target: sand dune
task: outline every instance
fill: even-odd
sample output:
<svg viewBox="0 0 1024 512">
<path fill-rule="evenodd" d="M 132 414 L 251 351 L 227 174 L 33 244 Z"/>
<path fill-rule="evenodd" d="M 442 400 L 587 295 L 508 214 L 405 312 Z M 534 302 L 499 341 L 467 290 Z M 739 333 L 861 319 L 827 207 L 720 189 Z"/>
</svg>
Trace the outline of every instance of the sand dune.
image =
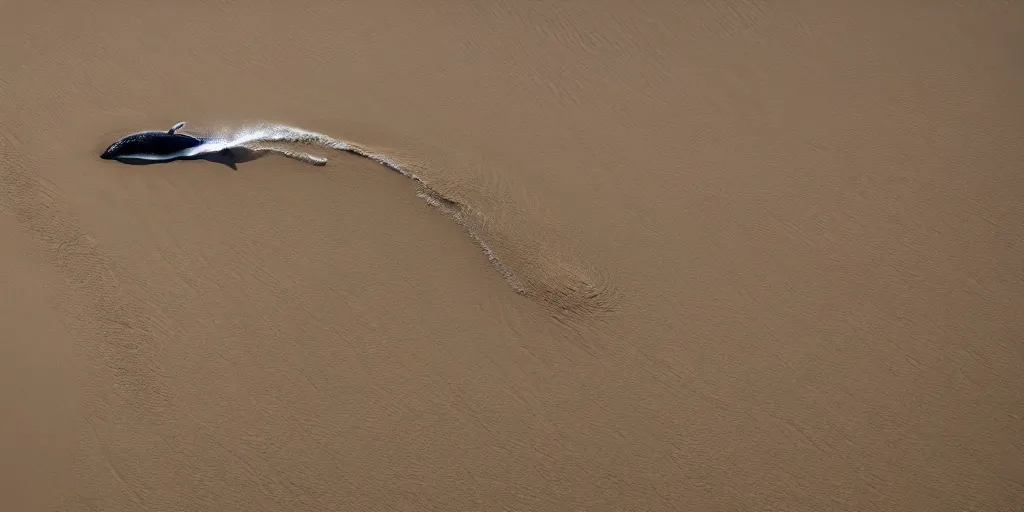
<svg viewBox="0 0 1024 512">
<path fill-rule="evenodd" d="M 528 2 L 130 1 L 0 2 L 0 336 L 4 352 L 0 508 L 13 511 L 562 510 L 1014 511 L 1024 509 L 1024 148 L 1024 68 L 1019 64 L 1024 8 L 1017 2 L 746 2 Z M 328 136 L 386 156 L 420 182 L 356 154 L 311 148 L 328 163 L 318 167 L 273 154 L 229 167 L 203 160 L 134 167 L 97 158 L 107 145 L 129 132 L 166 128 L 183 119 L 197 131 L 277 123 Z"/>
</svg>

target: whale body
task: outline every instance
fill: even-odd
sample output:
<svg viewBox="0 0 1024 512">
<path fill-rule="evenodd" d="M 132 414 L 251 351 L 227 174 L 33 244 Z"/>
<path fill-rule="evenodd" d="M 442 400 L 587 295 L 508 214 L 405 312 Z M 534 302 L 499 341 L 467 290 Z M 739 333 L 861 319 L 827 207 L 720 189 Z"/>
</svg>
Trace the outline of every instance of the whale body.
<svg viewBox="0 0 1024 512">
<path fill-rule="evenodd" d="M 215 141 L 191 136 L 191 135 L 176 133 L 185 123 L 179 122 L 166 131 L 148 131 L 131 134 L 124 137 L 111 144 L 99 157 L 108 160 L 116 160 L 127 163 L 148 163 L 167 162 L 176 160 L 197 159 L 206 158 L 210 153 L 214 153 L 224 150 Z"/>
</svg>

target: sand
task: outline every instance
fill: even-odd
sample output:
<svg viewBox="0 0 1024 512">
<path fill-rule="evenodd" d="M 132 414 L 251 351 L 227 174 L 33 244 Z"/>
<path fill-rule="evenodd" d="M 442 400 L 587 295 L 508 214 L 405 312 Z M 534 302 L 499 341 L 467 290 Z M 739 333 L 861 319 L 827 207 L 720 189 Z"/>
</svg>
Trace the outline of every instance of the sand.
<svg viewBox="0 0 1024 512">
<path fill-rule="evenodd" d="M 551 2 L 484 0 L 475 2 L 53 1 L 0 2 L 0 443 L 0 509 L 14 511 L 427 511 L 659 511 L 1024 511 L 1024 76 L 1024 4 L 1009 1 Z M 272 155 L 231 168 L 202 160 L 137 167 L 98 159 L 104 147 L 131 131 L 168 128 L 180 120 L 193 131 L 277 122 L 357 143 L 403 162 L 450 204 L 446 215 L 419 196 L 421 185 L 370 160 L 330 150 L 323 168 Z"/>
</svg>

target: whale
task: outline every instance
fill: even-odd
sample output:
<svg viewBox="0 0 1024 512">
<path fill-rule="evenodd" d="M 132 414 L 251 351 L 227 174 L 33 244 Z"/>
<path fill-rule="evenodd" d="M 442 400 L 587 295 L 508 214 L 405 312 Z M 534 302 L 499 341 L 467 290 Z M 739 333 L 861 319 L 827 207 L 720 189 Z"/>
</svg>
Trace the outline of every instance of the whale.
<svg viewBox="0 0 1024 512">
<path fill-rule="evenodd" d="M 114 142 L 99 157 L 106 160 L 115 160 L 127 163 L 147 163 L 166 162 L 185 159 L 195 159 L 205 154 L 204 145 L 211 141 L 189 135 L 176 132 L 186 124 L 180 121 L 166 131 L 147 131 L 130 134 Z"/>
<path fill-rule="evenodd" d="M 136 165 L 145 165 L 172 162 L 178 160 L 205 160 L 226 165 L 237 170 L 236 164 L 260 157 L 262 153 L 238 146 L 226 139 L 199 137 L 177 132 L 187 123 L 183 121 L 175 124 L 168 130 L 145 131 L 129 134 L 114 142 L 100 155 L 101 159 Z"/>
</svg>

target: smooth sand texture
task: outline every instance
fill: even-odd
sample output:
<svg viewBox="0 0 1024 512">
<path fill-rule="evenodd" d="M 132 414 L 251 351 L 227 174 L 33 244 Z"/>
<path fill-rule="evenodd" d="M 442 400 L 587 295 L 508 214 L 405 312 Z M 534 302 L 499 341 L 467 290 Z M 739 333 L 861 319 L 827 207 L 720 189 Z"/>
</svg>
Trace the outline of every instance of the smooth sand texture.
<svg viewBox="0 0 1024 512">
<path fill-rule="evenodd" d="M 1020 511 L 1024 505 L 1024 66 L 1024 3 L 1004 1 L 558 2 L 506 1 L 9 1 L 0 2 L 0 331 L 2 339 L 1 509 L 15 511 L 345 511 L 368 510 Z M 190 129 L 275 121 L 363 144 L 412 164 L 430 185 L 471 208 L 490 246 L 534 294 L 518 295 L 463 229 L 416 196 L 415 183 L 369 160 L 330 151 L 326 168 L 272 156 L 231 168 L 204 161 L 137 167 L 98 159 L 105 146 L 132 130 L 166 129 L 183 119 Z"/>
</svg>

